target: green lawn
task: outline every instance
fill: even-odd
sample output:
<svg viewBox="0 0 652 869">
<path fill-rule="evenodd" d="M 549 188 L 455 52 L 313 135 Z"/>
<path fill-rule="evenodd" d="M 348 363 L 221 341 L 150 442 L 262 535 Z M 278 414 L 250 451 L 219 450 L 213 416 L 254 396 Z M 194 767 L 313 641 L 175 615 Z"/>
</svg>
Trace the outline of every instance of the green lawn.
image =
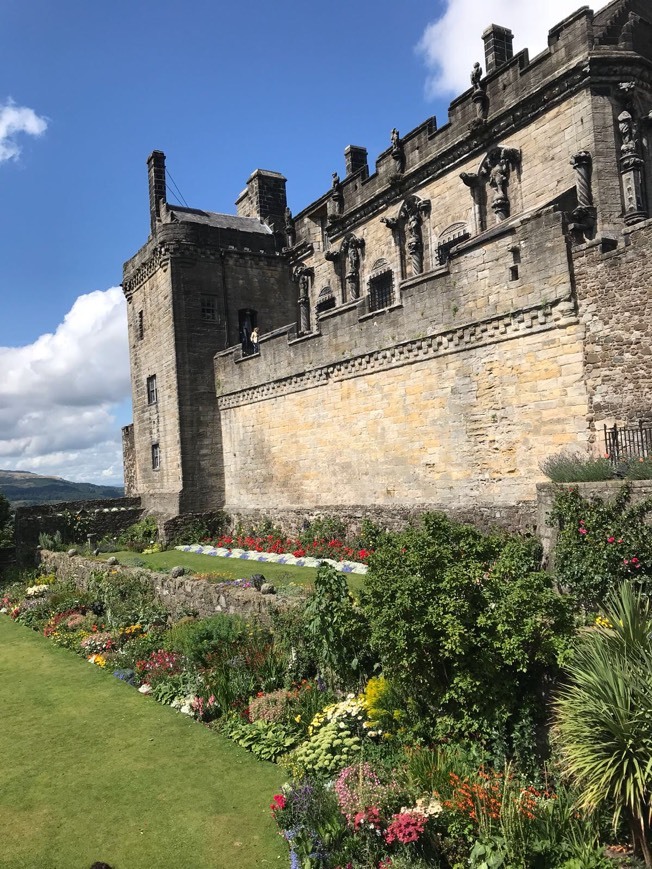
<svg viewBox="0 0 652 869">
<path fill-rule="evenodd" d="M 270 798 L 284 779 L 278 767 L 257 761 L 253 756 L 194 721 L 143 696 L 134 689 L 33 632 L 0 615 L 0 867 L 6 869 L 86 869 L 98 859 L 117 869 L 238 869 L 287 866 L 287 848 L 276 833 L 268 811 Z"/>
<path fill-rule="evenodd" d="M 146 555 L 129 551 L 101 554 L 100 558 L 105 560 L 113 555 L 125 566 L 145 566 L 154 570 L 166 570 L 178 565 L 183 566 L 195 573 L 208 574 L 217 581 L 251 577 L 255 573 L 259 573 L 280 589 L 292 583 L 304 586 L 313 586 L 317 572 L 316 568 L 270 563 L 255 562 L 242 559 L 225 558 L 175 550 L 169 550 Z M 364 575 L 348 574 L 347 581 L 352 591 L 362 590 L 364 583 Z"/>
</svg>

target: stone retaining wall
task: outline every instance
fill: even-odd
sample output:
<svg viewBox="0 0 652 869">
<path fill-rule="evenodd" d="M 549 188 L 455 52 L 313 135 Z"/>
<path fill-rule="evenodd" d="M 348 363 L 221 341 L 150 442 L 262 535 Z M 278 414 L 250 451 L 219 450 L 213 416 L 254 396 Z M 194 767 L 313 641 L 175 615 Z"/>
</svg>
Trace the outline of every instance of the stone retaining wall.
<svg viewBox="0 0 652 869">
<path fill-rule="evenodd" d="M 599 498 L 606 501 L 613 500 L 625 484 L 621 479 L 609 481 L 559 484 L 549 483 L 537 484 L 537 535 L 541 541 L 543 548 L 545 562 L 549 564 L 551 555 L 555 547 L 558 529 L 549 524 L 549 516 L 552 510 L 555 494 L 560 489 L 576 489 L 583 498 Z M 625 483 L 631 488 L 631 503 L 636 504 L 652 496 L 652 480 L 633 481 Z"/>
<path fill-rule="evenodd" d="M 174 618 L 195 611 L 201 618 L 220 613 L 269 620 L 273 611 L 291 608 L 294 601 L 274 595 L 264 595 L 254 589 L 241 589 L 221 586 L 217 583 L 188 576 L 173 578 L 167 574 L 136 568 L 118 566 L 119 572 L 148 578 L 157 597 Z M 47 572 L 55 572 L 59 578 L 72 580 L 80 589 L 85 589 L 92 574 L 99 571 L 109 573 L 112 568 L 103 561 L 95 560 L 76 555 L 71 557 L 65 553 L 41 551 L 40 558 L 42 568 Z"/>
</svg>

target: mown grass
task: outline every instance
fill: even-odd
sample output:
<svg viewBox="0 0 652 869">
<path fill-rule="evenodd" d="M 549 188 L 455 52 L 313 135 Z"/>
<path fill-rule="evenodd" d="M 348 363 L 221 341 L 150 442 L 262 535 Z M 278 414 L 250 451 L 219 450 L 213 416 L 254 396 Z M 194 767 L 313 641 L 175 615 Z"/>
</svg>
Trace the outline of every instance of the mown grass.
<svg viewBox="0 0 652 869">
<path fill-rule="evenodd" d="M 0 865 L 5 869 L 86 869 L 98 859 L 117 869 L 224 869 L 285 865 L 288 851 L 276 833 L 268 811 L 269 800 L 284 778 L 276 766 L 259 762 L 253 756 L 194 721 L 137 693 L 134 689 L 33 632 L 0 615 Z"/>
<path fill-rule="evenodd" d="M 195 573 L 206 575 L 217 582 L 242 578 L 247 578 L 256 573 L 264 575 L 266 579 L 280 589 L 292 584 L 308 587 L 313 586 L 317 573 L 316 568 L 251 561 L 243 559 L 225 558 L 175 550 L 168 550 L 158 553 L 146 554 L 129 551 L 101 554 L 100 558 L 105 560 L 113 555 L 125 566 L 144 566 L 153 570 L 167 570 L 177 565 L 182 566 Z M 364 585 L 364 575 L 347 574 L 347 579 L 350 589 L 355 592 L 361 590 Z"/>
</svg>

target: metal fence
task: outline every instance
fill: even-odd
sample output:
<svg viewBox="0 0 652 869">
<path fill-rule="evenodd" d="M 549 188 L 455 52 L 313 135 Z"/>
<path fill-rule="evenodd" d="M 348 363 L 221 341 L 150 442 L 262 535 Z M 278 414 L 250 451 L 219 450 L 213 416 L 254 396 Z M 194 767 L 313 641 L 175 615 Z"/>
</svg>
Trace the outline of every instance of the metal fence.
<svg viewBox="0 0 652 869">
<path fill-rule="evenodd" d="M 616 424 L 610 428 L 604 425 L 605 451 L 613 466 L 627 459 L 652 457 L 652 424 L 645 424 L 640 420 L 638 426 L 619 428 Z"/>
</svg>

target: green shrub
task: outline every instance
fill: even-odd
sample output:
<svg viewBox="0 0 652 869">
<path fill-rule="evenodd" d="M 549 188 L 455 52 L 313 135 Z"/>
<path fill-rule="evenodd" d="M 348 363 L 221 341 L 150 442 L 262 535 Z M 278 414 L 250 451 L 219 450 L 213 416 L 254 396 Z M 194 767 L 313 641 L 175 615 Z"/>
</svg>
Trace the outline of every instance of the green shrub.
<svg viewBox="0 0 652 869">
<path fill-rule="evenodd" d="M 372 666 L 368 640 L 369 629 L 364 614 L 356 604 L 348 588 L 346 576 L 331 566 L 325 565 L 319 568 L 315 582 L 315 589 L 305 608 L 306 631 L 322 677 L 333 687 L 350 688 L 358 687 Z"/>
<path fill-rule="evenodd" d="M 590 610 L 599 605 L 611 591 L 626 579 L 633 579 L 648 586 L 652 577 L 652 528 L 644 522 L 652 508 L 652 498 L 631 506 L 631 489 L 625 484 L 612 501 L 594 497 L 585 499 L 574 489 L 561 489 L 556 492 L 550 520 L 559 530 L 554 553 L 554 564 L 558 583 L 576 597 L 580 605 Z"/>
<path fill-rule="evenodd" d="M 303 528 L 299 534 L 299 541 L 303 547 L 311 545 L 314 540 L 324 540 L 328 541 L 334 539 L 345 540 L 347 533 L 347 528 L 345 523 L 337 517 L 329 516 L 315 518 Z"/>
<path fill-rule="evenodd" d="M 227 717 L 223 724 L 223 732 L 231 739 L 254 754 L 262 760 L 275 761 L 296 746 L 300 738 L 299 731 L 289 725 L 278 722 L 268 722 L 261 720 L 250 723 L 245 722 L 237 716 L 233 715 Z"/>
<path fill-rule="evenodd" d="M 118 543 L 128 549 L 140 551 L 156 542 L 159 536 L 157 520 L 151 516 L 147 516 L 122 531 L 118 538 Z"/>
<path fill-rule="evenodd" d="M 624 462 L 622 466 L 622 475 L 629 480 L 647 480 L 652 479 L 652 456 L 647 457 L 633 458 Z"/>
<path fill-rule="evenodd" d="M 88 581 L 87 594 L 94 605 L 102 608 L 104 621 L 110 629 L 139 624 L 147 631 L 153 626 L 163 624 L 167 617 L 167 612 L 157 599 L 147 576 L 129 574 L 118 571 L 103 572 L 95 571 Z"/>
<path fill-rule="evenodd" d="M 454 522 L 439 514 L 424 515 L 421 525 L 393 538 L 371 557 L 364 601 L 365 612 L 371 628 L 371 641 L 386 677 L 403 691 L 409 737 L 477 739 L 500 755 L 518 753 L 523 759 L 532 751 L 545 718 L 544 687 L 554 679 L 574 626 L 568 604 L 554 592 L 550 576 L 538 571 L 540 548 L 536 541 L 482 533 Z"/>
<path fill-rule="evenodd" d="M 594 457 L 577 453 L 563 451 L 549 457 L 540 464 L 541 470 L 551 481 L 559 483 L 601 481 L 609 480 L 614 478 L 614 470 L 608 458 L 602 457 Z"/>
<path fill-rule="evenodd" d="M 177 652 L 198 665 L 206 663 L 209 655 L 227 651 L 227 657 L 234 653 L 241 641 L 247 634 L 248 626 L 244 620 L 238 617 L 221 614 L 217 614 L 211 617 L 198 620 L 183 620 L 174 625 L 165 635 L 163 647 L 167 650 Z"/>
<path fill-rule="evenodd" d="M 211 513 L 207 513 L 200 516 L 192 516 L 181 521 L 175 520 L 175 533 L 168 538 L 168 547 L 192 543 L 200 543 L 204 541 L 224 534 L 230 522 L 230 517 L 222 510 Z"/>
</svg>

